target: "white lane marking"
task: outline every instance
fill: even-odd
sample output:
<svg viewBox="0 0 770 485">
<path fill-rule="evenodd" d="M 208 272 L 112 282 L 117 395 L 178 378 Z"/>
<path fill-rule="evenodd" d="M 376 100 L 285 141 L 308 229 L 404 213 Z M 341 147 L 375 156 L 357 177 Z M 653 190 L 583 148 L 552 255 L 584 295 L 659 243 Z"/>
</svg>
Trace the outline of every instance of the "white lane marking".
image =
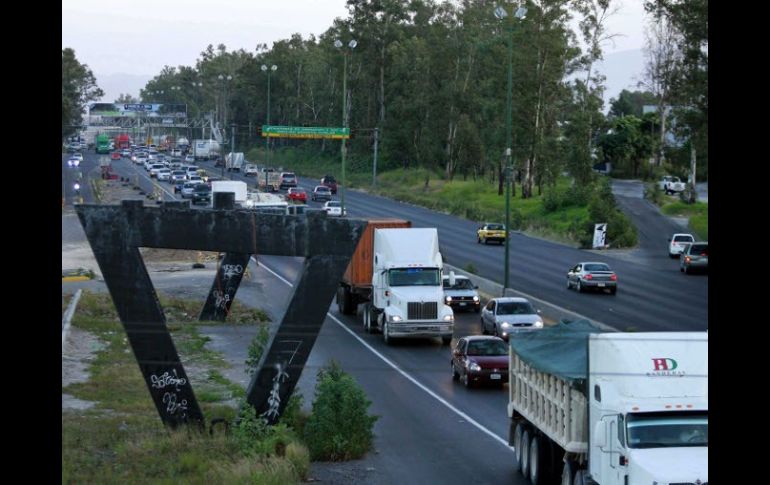
<svg viewBox="0 0 770 485">
<path fill-rule="evenodd" d="M 80 298 L 82 293 L 82 289 L 78 289 L 69 304 L 63 318 L 64 322 L 62 333 L 62 351 L 63 351 L 67 336 L 71 325 L 71 321 L 73 317 L 75 309 Z"/>
<path fill-rule="evenodd" d="M 333 315 L 327 312 L 328 316 L 353 337 L 374 354 L 391 367 L 407 379 L 455 413 L 484 433 L 496 440 L 510 450 L 514 451 L 513 447 L 509 446 L 507 440 L 502 439 L 479 423 L 462 411 L 453 406 L 453 405 L 422 384 L 378 351 L 372 347 L 357 335 Z M 262 262 L 260 266 L 291 287 L 294 285 L 266 266 Z M 252 256 L 252 259 L 256 262 Z"/>
</svg>

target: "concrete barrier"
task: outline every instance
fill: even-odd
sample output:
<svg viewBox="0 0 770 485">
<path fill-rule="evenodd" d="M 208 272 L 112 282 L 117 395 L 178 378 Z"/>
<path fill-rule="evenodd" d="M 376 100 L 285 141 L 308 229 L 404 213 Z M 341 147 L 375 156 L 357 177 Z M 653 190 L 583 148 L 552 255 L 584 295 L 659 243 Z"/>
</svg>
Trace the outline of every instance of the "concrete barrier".
<svg viewBox="0 0 770 485">
<path fill-rule="evenodd" d="M 482 307 L 489 299 L 500 296 L 519 297 L 527 298 L 538 309 L 542 310 L 542 316 L 546 324 L 554 324 L 563 319 L 571 321 L 581 319 L 589 320 L 598 326 L 609 331 L 617 331 L 619 330 L 604 323 L 564 308 L 520 291 L 509 288 L 506 289 L 505 295 L 502 294 L 502 285 L 493 281 L 445 263 L 444 266 L 444 274 L 448 274 L 450 270 L 457 274 L 467 276 L 478 288 L 479 295 L 482 301 Z"/>
</svg>

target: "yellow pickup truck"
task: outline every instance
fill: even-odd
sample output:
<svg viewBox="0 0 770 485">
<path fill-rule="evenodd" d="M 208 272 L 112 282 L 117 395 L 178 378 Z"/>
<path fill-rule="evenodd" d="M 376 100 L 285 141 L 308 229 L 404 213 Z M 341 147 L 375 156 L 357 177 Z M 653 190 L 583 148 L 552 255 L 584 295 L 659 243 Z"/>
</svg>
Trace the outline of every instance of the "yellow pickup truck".
<svg viewBox="0 0 770 485">
<path fill-rule="evenodd" d="M 489 241 L 495 241 L 504 244 L 507 234 L 505 225 L 497 223 L 486 223 L 477 230 L 477 243 L 482 244 L 480 243 L 488 244 Z"/>
</svg>

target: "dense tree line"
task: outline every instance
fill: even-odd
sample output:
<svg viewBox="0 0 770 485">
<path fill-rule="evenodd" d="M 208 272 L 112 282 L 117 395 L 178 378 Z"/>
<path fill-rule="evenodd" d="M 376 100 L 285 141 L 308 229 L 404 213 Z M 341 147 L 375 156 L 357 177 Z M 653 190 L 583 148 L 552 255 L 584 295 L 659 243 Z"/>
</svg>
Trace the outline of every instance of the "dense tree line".
<svg viewBox="0 0 770 485">
<path fill-rule="evenodd" d="M 432 0 L 347 0 L 348 17 L 337 19 L 319 38 L 296 35 L 268 46 L 259 44 L 254 52 L 228 51 L 225 45 L 208 46 L 193 66 L 165 67 L 141 92 L 142 101 L 185 102 L 192 117 L 212 113 L 223 129 L 237 124 L 240 143 L 257 144 L 256 129 L 267 121 L 267 82 L 270 75 L 270 124 L 337 127 L 343 125 L 343 56 L 347 54 L 347 118 L 355 136 L 350 142 L 350 166 L 370 166 L 374 129 L 379 131 L 379 169 L 422 167 L 442 172 L 449 179 L 458 176 L 498 180 L 501 194 L 504 164 L 505 124 L 509 37 L 513 42 L 512 136 L 514 168 L 514 193 L 526 197 L 555 183 L 557 175 L 568 169 L 579 183 L 589 183 L 598 143 L 609 127 L 602 113 L 603 77 L 596 73 L 595 64 L 602 59 L 602 47 L 611 36 L 604 23 L 612 11 L 609 0 L 530 0 L 522 3 L 529 9 L 525 20 L 514 19 L 512 4 L 502 3 L 509 15 L 500 21 L 494 14 L 497 3 L 481 0 L 438 1 Z M 339 151 L 339 142 L 282 140 L 275 143 L 309 145 L 330 155 Z M 572 18 L 579 20 L 579 32 L 573 32 L 569 26 Z M 351 39 L 358 41 L 354 50 L 346 47 Z M 652 148 L 634 149 L 637 157 Z M 261 67 L 277 65 L 276 72 Z M 342 41 L 343 49 L 334 47 L 337 40 Z M 655 5 L 677 2 L 656 0 Z"/>
</svg>

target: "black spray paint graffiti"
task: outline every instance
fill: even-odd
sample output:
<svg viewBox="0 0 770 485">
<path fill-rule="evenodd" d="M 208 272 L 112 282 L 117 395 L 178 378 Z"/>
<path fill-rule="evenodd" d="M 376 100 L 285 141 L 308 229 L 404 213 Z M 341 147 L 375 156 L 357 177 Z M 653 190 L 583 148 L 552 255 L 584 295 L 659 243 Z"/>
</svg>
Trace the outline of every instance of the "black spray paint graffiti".
<svg viewBox="0 0 770 485">
<path fill-rule="evenodd" d="M 150 376 L 151 386 L 156 389 L 164 389 L 173 387 L 174 392 L 168 391 L 163 394 L 162 402 L 165 406 L 166 412 L 171 415 L 176 415 L 179 413 L 179 418 L 185 418 L 187 415 L 188 404 L 186 398 L 178 402 L 176 392 L 180 391 L 179 386 L 187 385 L 187 379 L 178 377 L 176 369 L 172 369 L 173 375 L 167 371 L 159 376 L 153 374 Z"/>
</svg>

